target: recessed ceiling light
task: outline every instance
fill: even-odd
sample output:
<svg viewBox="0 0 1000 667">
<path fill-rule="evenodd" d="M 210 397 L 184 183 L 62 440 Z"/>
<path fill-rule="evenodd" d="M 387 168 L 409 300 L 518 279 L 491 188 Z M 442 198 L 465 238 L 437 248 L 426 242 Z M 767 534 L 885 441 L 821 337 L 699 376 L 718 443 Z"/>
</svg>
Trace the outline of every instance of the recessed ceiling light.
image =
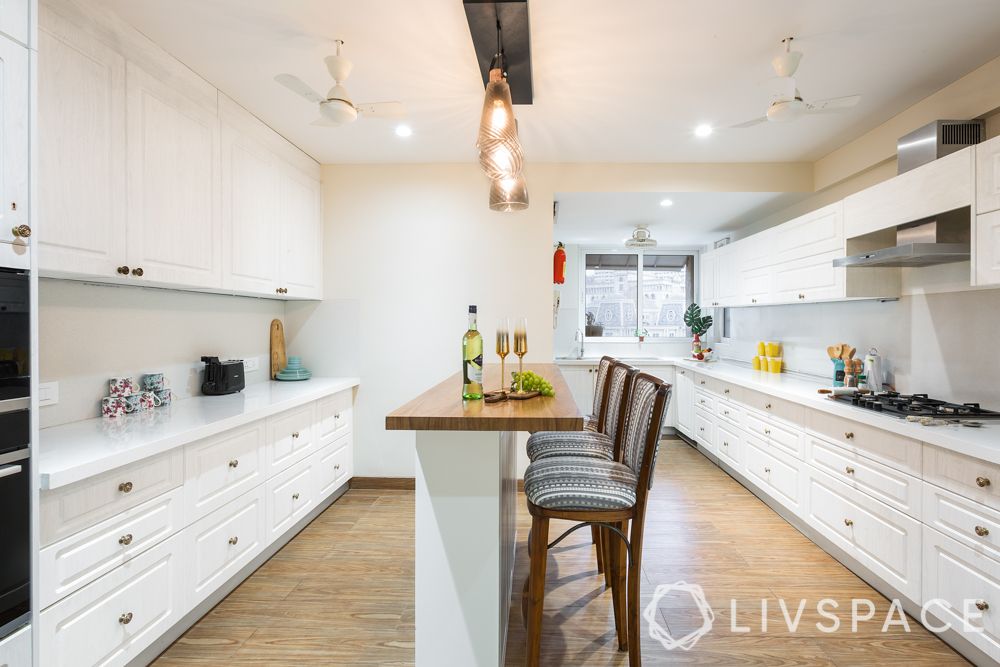
<svg viewBox="0 0 1000 667">
<path fill-rule="evenodd" d="M 660 201 L 660 206 L 663 207 L 669 207 L 673 205 L 673 201 L 669 199 L 664 199 Z"/>
<path fill-rule="evenodd" d="M 395 129 L 395 134 L 399 137 L 403 138 L 410 137 L 413 133 L 412 129 L 408 125 L 404 125 L 400 124 Z"/>
<path fill-rule="evenodd" d="M 696 125 L 694 132 L 695 136 L 701 138 L 705 138 L 709 136 L 714 132 L 712 126 L 706 123 Z"/>
</svg>

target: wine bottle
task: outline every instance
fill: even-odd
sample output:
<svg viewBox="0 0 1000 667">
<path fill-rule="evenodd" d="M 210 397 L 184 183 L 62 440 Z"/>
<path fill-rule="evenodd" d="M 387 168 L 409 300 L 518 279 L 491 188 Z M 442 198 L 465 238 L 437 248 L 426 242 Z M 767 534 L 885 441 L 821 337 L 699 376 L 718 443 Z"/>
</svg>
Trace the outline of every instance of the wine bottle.
<svg viewBox="0 0 1000 667">
<path fill-rule="evenodd" d="M 477 306 L 469 305 L 469 328 L 462 339 L 463 361 L 463 399 L 470 399 L 474 400 L 483 398 L 483 340 L 477 329 Z"/>
</svg>

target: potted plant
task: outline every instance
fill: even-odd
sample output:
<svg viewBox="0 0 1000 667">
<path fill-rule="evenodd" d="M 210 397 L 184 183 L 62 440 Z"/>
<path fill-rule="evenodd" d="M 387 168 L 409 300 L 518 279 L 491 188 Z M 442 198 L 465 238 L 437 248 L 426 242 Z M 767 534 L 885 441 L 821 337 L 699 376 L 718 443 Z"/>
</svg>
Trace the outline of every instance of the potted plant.
<svg viewBox="0 0 1000 667">
<path fill-rule="evenodd" d="M 592 312 L 586 312 L 586 320 L 585 333 L 586 337 L 603 337 L 603 325 L 596 324 L 596 314 Z"/>
<path fill-rule="evenodd" d="M 707 333 L 713 323 L 713 317 L 709 315 L 702 316 L 700 306 L 696 303 L 692 303 L 687 309 L 684 315 L 684 319 L 685 325 L 689 327 L 693 335 L 692 348 L 692 354 L 696 359 L 703 360 L 705 357 L 705 350 L 702 349 L 701 342 L 701 336 Z"/>
</svg>

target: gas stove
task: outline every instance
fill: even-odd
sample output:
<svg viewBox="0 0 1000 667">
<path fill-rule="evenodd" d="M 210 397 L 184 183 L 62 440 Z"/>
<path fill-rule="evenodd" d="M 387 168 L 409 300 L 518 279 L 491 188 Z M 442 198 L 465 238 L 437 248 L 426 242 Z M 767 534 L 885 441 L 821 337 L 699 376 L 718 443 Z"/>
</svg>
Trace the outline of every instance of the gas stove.
<svg viewBox="0 0 1000 667">
<path fill-rule="evenodd" d="M 901 394 L 897 392 L 882 392 L 877 394 L 855 395 L 845 395 L 835 396 L 837 400 L 848 402 L 861 408 L 892 415 L 900 418 L 917 417 L 952 420 L 975 420 L 1000 419 L 1000 412 L 984 409 L 977 403 L 958 404 L 931 398 L 926 394 Z"/>
</svg>

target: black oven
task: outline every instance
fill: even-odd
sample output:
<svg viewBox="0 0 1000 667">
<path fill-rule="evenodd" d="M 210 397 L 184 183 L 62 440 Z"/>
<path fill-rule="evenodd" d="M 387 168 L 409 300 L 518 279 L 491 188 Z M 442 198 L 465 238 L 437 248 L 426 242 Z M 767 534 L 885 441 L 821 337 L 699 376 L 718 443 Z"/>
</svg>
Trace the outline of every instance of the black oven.
<svg viewBox="0 0 1000 667">
<path fill-rule="evenodd" d="M 0 266 L 0 509 L 0 606 L 0 639 L 28 621 L 30 606 L 30 460 L 29 453 L 30 431 L 30 284 L 28 272 Z"/>
</svg>

